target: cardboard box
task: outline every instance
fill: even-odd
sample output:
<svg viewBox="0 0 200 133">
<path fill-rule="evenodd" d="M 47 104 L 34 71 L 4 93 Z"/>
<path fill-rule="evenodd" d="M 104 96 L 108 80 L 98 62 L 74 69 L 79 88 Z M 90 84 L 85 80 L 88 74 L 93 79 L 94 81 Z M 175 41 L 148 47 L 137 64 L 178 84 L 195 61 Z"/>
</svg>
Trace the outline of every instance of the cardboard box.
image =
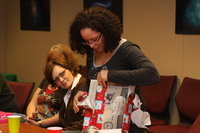
<svg viewBox="0 0 200 133">
<path fill-rule="evenodd" d="M 80 107 L 84 107 L 86 106 L 87 108 L 84 115 L 84 119 L 82 131 L 90 126 L 96 126 L 99 130 L 104 129 L 104 130 L 111 129 L 120 129 L 120 132 L 125 133 L 129 131 L 130 120 L 130 116 L 133 108 L 132 103 L 134 96 L 135 87 L 125 86 L 117 86 L 109 85 L 108 83 L 107 87 L 103 87 L 99 85 L 98 85 L 96 80 L 91 80 L 90 86 L 89 93 L 88 97 L 82 102 L 80 103 Z"/>
</svg>

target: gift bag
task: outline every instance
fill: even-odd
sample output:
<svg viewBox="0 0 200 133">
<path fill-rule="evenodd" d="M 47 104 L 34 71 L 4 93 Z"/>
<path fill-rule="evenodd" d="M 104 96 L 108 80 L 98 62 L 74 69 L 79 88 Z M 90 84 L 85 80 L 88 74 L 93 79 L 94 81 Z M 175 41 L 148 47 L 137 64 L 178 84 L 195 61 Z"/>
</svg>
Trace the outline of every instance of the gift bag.
<svg viewBox="0 0 200 133">
<path fill-rule="evenodd" d="M 122 86 L 112 85 L 108 83 L 106 87 L 101 87 L 103 86 L 97 84 L 97 80 L 91 80 L 90 84 L 89 93 L 89 94 L 85 100 L 81 102 L 79 102 L 79 106 L 85 108 L 84 120 L 83 125 L 83 130 L 89 127 L 90 126 L 95 126 L 99 129 L 122 129 L 122 132 L 128 132 L 131 120 L 130 117 L 133 110 L 133 102 L 134 96 L 135 86 Z"/>
<path fill-rule="evenodd" d="M 8 121 L 7 116 L 9 116 L 13 114 L 11 113 L 0 111 L 0 123 L 7 122 Z"/>
</svg>

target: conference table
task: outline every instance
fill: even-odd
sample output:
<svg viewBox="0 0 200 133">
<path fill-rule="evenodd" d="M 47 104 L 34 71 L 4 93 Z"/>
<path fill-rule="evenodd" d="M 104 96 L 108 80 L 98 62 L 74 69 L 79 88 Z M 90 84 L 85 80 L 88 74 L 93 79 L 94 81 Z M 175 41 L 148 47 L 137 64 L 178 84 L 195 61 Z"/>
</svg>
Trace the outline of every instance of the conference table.
<svg viewBox="0 0 200 133">
<path fill-rule="evenodd" d="M 23 123 L 20 123 L 20 128 L 19 133 L 48 133 L 48 130 L 46 128 L 42 128 L 37 126 L 32 125 Z M 2 133 L 9 133 L 8 126 L 8 122 L 4 122 L 6 123 L 0 123 L 0 131 L 2 131 Z M 111 130 L 99 130 L 99 133 L 121 133 L 121 129 L 113 129 Z M 81 133 L 81 131 L 62 131 L 62 133 Z"/>
<path fill-rule="evenodd" d="M 20 123 L 20 129 L 19 133 L 48 133 L 48 130 L 44 128 L 39 127 L 32 125 L 28 124 Z M 8 126 L 8 122 L 4 122 L 6 123 L 0 123 L 0 131 L 2 131 L 2 133 L 9 133 Z"/>
<path fill-rule="evenodd" d="M 23 123 L 20 123 L 20 128 L 19 133 L 48 133 L 48 130 L 46 128 L 42 128 L 37 126 L 32 125 Z M 8 122 L 4 122 L 6 123 L 0 123 L 0 131 L 2 131 L 2 133 L 9 133 L 8 126 Z M 64 131 L 61 133 L 81 133 L 81 131 Z"/>
</svg>

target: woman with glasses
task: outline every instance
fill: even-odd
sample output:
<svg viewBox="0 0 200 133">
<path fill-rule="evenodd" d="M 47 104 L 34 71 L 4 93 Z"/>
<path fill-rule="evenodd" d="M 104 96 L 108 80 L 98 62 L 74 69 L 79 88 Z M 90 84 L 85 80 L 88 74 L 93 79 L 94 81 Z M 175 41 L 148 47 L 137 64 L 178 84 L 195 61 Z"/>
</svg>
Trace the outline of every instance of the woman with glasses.
<svg viewBox="0 0 200 133">
<path fill-rule="evenodd" d="M 44 71 L 45 76 L 48 82 L 55 86 L 56 86 L 64 90 L 68 90 L 64 97 L 64 102 L 60 110 L 59 114 L 55 115 L 55 116 L 48 119 L 43 120 L 41 124 L 42 124 L 42 127 L 46 127 L 50 126 L 61 125 L 64 127 L 63 130 L 80 130 L 82 129 L 83 119 L 83 110 L 79 110 L 81 111 L 79 113 L 75 113 L 73 109 L 73 99 L 77 92 L 81 89 L 86 85 L 86 81 L 84 77 L 82 77 L 79 73 L 79 67 L 76 60 L 73 62 L 68 61 L 68 59 L 62 57 L 56 58 L 58 59 L 53 60 L 48 63 L 47 64 Z M 37 124 L 33 122 L 32 124 Z"/>
<path fill-rule="evenodd" d="M 159 81 L 159 74 L 156 68 L 152 62 L 147 58 L 141 50 L 139 46 L 135 44 L 128 40 L 121 37 L 122 33 L 122 26 L 120 21 L 117 16 L 112 13 L 106 9 L 101 7 L 94 7 L 80 11 L 72 22 L 70 26 L 69 37 L 69 42 L 72 50 L 82 55 L 87 54 L 87 79 L 87 86 L 83 90 L 78 92 L 75 98 L 74 103 L 74 110 L 78 113 L 79 109 L 77 105 L 78 101 L 78 98 L 82 95 L 84 90 L 88 91 L 91 78 L 92 79 L 97 79 L 99 85 L 106 86 L 106 82 L 113 82 L 117 84 L 121 84 L 133 86 L 136 86 L 135 93 L 139 96 L 142 103 L 141 109 L 145 111 L 145 103 L 139 88 L 140 85 L 144 85 L 151 84 L 155 83 Z M 139 128 L 135 125 L 131 124 L 130 133 L 138 132 L 136 133 L 144 132 L 144 129 Z"/>
<path fill-rule="evenodd" d="M 43 120 L 46 119 L 50 118 L 59 113 L 59 111 L 64 101 L 63 98 L 67 91 L 66 89 L 62 89 L 52 84 L 49 84 L 46 79 L 47 78 L 44 78 L 35 92 L 26 110 L 26 116 L 27 114 L 26 120 L 29 121 L 29 119 L 36 121 L 38 122 L 34 124 L 40 127 Z M 75 66 L 78 65 L 77 61 L 77 58 L 73 52 L 68 46 L 61 44 L 56 44 L 50 48 L 47 54 L 46 60 L 46 64 L 50 61 L 59 57 L 63 57 L 67 59 L 69 59 L 67 60 L 75 65 Z M 62 72 L 61 75 L 62 77 Z"/>
</svg>

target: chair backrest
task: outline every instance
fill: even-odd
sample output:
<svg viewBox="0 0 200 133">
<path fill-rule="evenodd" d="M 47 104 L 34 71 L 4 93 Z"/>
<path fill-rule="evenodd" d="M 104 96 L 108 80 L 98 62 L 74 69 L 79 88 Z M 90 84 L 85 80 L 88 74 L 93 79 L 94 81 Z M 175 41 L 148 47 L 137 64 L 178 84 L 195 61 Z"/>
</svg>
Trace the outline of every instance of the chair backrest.
<svg viewBox="0 0 200 133">
<path fill-rule="evenodd" d="M 176 102 L 178 110 L 180 114 L 180 117 L 183 116 L 187 118 L 190 118 L 191 120 L 195 120 L 200 113 L 200 81 L 199 79 L 195 79 L 187 77 L 185 77 L 177 93 L 176 98 Z"/>
<path fill-rule="evenodd" d="M 174 87 L 176 82 L 177 76 L 167 76 L 161 75 L 160 77 L 160 81 L 154 84 L 142 86 L 140 88 L 141 90 L 146 103 L 146 108 L 148 112 L 156 113 L 157 114 L 161 114 L 166 113 L 166 112 L 168 108 L 169 101 L 171 94 L 172 91 Z"/>
<path fill-rule="evenodd" d="M 192 125 L 189 131 L 189 133 L 200 133 L 200 114 L 199 114 L 195 121 Z"/>
<path fill-rule="evenodd" d="M 26 83 L 21 83 L 17 82 L 7 81 L 9 85 L 13 91 L 18 105 L 18 113 L 25 113 L 25 110 L 27 106 L 29 97 L 31 94 L 31 93 L 34 89 L 35 84 L 34 82 Z"/>
<path fill-rule="evenodd" d="M 85 66 L 84 65 L 81 69 L 80 73 L 85 79 L 87 76 L 87 67 Z"/>
</svg>

